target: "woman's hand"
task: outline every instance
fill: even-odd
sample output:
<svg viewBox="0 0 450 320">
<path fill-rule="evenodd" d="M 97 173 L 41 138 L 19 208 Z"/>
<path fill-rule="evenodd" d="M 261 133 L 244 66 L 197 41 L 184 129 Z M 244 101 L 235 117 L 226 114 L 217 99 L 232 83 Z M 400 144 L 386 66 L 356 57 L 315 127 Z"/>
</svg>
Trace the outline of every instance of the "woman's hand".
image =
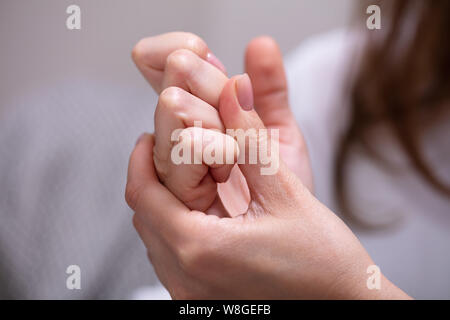
<svg viewBox="0 0 450 320">
<path fill-rule="evenodd" d="M 314 198 L 308 189 L 282 161 L 276 175 L 260 175 L 262 164 L 239 164 L 249 187 L 251 200 L 247 213 L 233 218 L 221 218 L 188 208 L 159 182 L 152 157 L 156 139 L 151 135 L 145 135 L 138 141 L 130 159 L 126 196 L 129 206 L 135 211 L 134 224 L 147 248 L 149 257 L 159 278 L 175 299 L 267 298 L 274 299 L 321 298 L 349 299 L 354 298 L 408 298 L 405 294 L 383 277 L 381 283 L 381 290 L 369 290 L 366 285 L 367 278 L 366 269 L 374 263 L 356 238 L 340 219 Z M 248 111 L 242 109 L 236 91 L 236 77 L 226 81 L 220 101 L 219 112 L 225 128 L 265 129 L 263 122 L 254 110 Z"/>
<path fill-rule="evenodd" d="M 211 52 L 202 39 L 192 34 L 177 32 L 144 39 L 137 44 L 133 51 L 133 59 L 141 72 L 160 96 L 155 116 L 155 139 L 154 158 L 156 170 L 161 181 L 181 200 L 191 209 L 206 211 L 222 216 L 227 215 L 236 215 L 245 212 L 249 202 L 249 194 L 245 180 L 237 167 L 230 172 L 230 166 L 210 169 L 204 165 L 198 165 L 191 173 L 189 180 L 180 172 L 188 172 L 182 166 L 177 168 L 168 161 L 172 144 L 170 137 L 175 129 L 192 127 L 195 121 L 201 120 L 203 128 L 219 130 L 223 132 L 224 128 L 217 111 L 220 93 L 228 79 L 224 72 L 225 68 Z M 246 56 L 246 69 L 253 83 L 255 108 L 267 128 L 276 128 L 280 130 L 280 153 L 288 165 L 308 188 L 312 191 L 312 177 L 306 145 L 289 108 L 287 97 L 287 86 L 280 52 L 275 42 L 268 38 L 257 38 L 248 45 Z M 220 202 L 216 196 L 217 183 L 227 181 L 219 185 Z"/>
</svg>

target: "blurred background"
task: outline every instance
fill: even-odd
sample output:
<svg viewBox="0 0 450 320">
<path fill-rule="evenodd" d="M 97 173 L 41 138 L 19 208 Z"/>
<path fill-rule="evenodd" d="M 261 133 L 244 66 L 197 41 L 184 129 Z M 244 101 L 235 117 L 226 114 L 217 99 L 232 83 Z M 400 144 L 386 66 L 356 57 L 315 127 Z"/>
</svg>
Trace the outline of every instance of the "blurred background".
<svg viewBox="0 0 450 320">
<path fill-rule="evenodd" d="M 158 282 L 146 257 L 144 248 L 131 225 L 131 213 L 124 200 L 127 161 L 136 139 L 143 131 L 153 131 L 153 112 L 158 98 L 135 67 L 130 57 L 131 49 L 141 38 L 171 31 L 189 31 L 200 35 L 226 66 L 230 75 L 242 72 L 244 49 L 249 40 L 258 35 L 271 35 L 279 42 L 283 53 L 287 53 L 309 36 L 347 25 L 353 13 L 354 0 L 292 0 L 288 1 L 236 0 L 219 1 L 201 0 L 188 1 L 48 0 L 2 0 L 0 7 L 0 298 L 50 299 L 107 298 L 140 298 L 143 289 L 147 298 L 168 297 L 158 286 Z M 66 7 L 76 3 L 81 9 L 81 30 L 67 30 L 66 25 Z M 68 290 L 66 268 L 70 265 L 78 265 L 81 270 L 81 290 Z M 144 291 L 150 286 L 158 289 Z"/>
<path fill-rule="evenodd" d="M 331 180 L 334 143 L 338 135 L 335 127 L 344 112 L 339 107 L 347 103 L 339 94 L 350 66 L 354 64 L 352 50 L 362 42 L 360 38 L 348 39 L 338 30 L 345 30 L 356 16 L 366 17 L 357 0 L 194 0 L 190 1 L 98 0 L 1 0 L 0 6 L 0 299 L 167 298 L 147 260 L 144 248 L 131 224 L 132 213 L 125 203 L 124 194 L 128 159 L 137 137 L 144 131 L 153 132 L 153 114 L 158 97 L 137 70 L 130 57 L 132 48 L 141 38 L 171 31 L 190 31 L 201 36 L 226 67 L 230 76 L 242 72 L 245 46 L 254 36 L 269 35 L 277 40 L 288 62 L 292 106 L 309 145 L 318 199 L 336 211 Z M 404 214 L 409 218 L 399 229 L 378 233 L 357 233 L 362 243 L 389 279 L 413 296 L 419 298 L 450 298 L 449 255 L 450 244 L 448 199 L 434 192 L 421 178 L 409 173 L 407 164 L 394 173 L 382 170 L 362 156 L 352 167 L 350 181 L 354 198 L 361 199 L 359 208 L 377 218 L 382 214 Z M 66 8 L 74 3 L 81 8 L 81 30 L 68 30 Z M 66 281 L 70 275 L 65 271 L 69 265 L 78 265 L 81 271 L 81 290 L 68 290 Z M 435 146 L 442 156 L 446 150 L 448 127 L 429 141 L 445 141 Z M 382 140 L 382 151 L 396 159 L 403 159 L 387 140 Z M 441 166 L 436 171 L 444 178 L 449 176 L 448 162 L 439 158 Z"/>
<path fill-rule="evenodd" d="M 170 0 L 166 1 L 136 0 L 129 1 L 109 0 L 90 1 L 40 0 L 35 1 L 15 0 L 3 0 L 0 5 L 1 73 L 0 93 L 3 107 L 4 101 L 33 89 L 50 86 L 64 79 L 72 79 L 78 76 L 129 85 L 147 90 L 148 88 L 143 79 L 136 71 L 130 59 L 131 48 L 140 38 L 172 31 L 189 31 L 200 35 L 227 67 L 230 74 L 241 72 L 245 46 L 254 36 L 266 34 L 275 37 L 285 53 L 296 46 L 304 39 L 310 35 L 346 25 L 352 14 L 353 0 L 334 1 L 330 0 L 290 0 L 281 2 L 250 0 L 213 1 L 203 0 L 184 1 Z M 82 29 L 73 31 L 67 29 L 65 23 L 68 16 L 65 9 L 72 4 L 77 4 L 81 7 Z"/>
</svg>

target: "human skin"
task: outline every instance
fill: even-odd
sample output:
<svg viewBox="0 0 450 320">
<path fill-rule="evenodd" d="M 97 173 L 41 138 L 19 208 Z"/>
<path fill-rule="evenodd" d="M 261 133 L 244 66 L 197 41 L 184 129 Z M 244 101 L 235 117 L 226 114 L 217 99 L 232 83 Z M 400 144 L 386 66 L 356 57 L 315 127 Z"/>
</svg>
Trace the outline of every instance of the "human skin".
<svg viewBox="0 0 450 320">
<path fill-rule="evenodd" d="M 303 139 L 280 149 L 281 157 L 285 157 L 291 162 L 280 162 L 280 167 L 276 174 L 267 176 L 260 175 L 261 164 L 240 164 L 236 175 L 244 177 L 249 191 L 247 211 L 238 215 L 226 214 L 231 206 L 223 203 L 240 197 L 226 195 L 217 202 L 215 183 L 226 180 L 230 174 L 230 166 L 209 169 L 204 165 L 176 168 L 170 164 L 167 129 L 190 127 L 193 120 L 202 120 L 222 132 L 224 128 L 257 129 L 271 127 L 280 128 L 280 134 L 296 132 L 301 136 L 288 107 L 286 86 L 281 56 L 272 40 L 265 38 L 254 40 L 247 49 L 247 69 L 254 86 L 239 86 L 249 82 L 245 75 L 228 79 L 223 72 L 223 67 L 215 61 L 201 64 L 209 59 L 207 47 L 192 44 L 199 39 L 191 34 L 176 33 L 141 41 L 132 54 L 140 70 L 158 92 L 162 92 L 155 117 L 155 136 L 146 134 L 139 139 L 130 159 L 126 196 L 128 204 L 135 212 L 133 222 L 147 249 L 149 257 L 158 276 L 173 298 L 232 298 L 315 299 L 388 298 L 400 299 L 409 297 L 382 275 L 381 290 L 369 290 L 366 285 L 368 266 L 375 264 L 354 235 L 338 217 L 318 201 L 311 193 L 312 181 L 306 149 Z M 210 174 L 208 185 L 198 184 L 200 178 Z M 188 190 L 198 193 L 187 201 L 184 194 Z M 180 186 L 190 176 L 197 184 Z M 184 109 L 180 112 L 173 112 L 186 105 L 201 112 Z M 254 100 L 246 98 L 253 88 Z M 211 195 L 206 202 L 201 202 L 202 197 Z M 197 70 L 204 71 L 194 79 Z"/>
<path fill-rule="evenodd" d="M 191 209 L 199 210 L 222 216 L 234 216 L 245 212 L 250 200 L 247 185 L 238 167 L 234 167 L 230 175 L 231 166 L 208 170 L 208 166 L 175 166 L 169 160 L 171 144 L 170 136 L 174 129 L 192 127 L 195 120 L 202 120 L 203 128 L 214 129 L 224 132 L 224 126 L 218 112 L 219 95 L 228 79 L 225 73 L 225 68 L 211 52 L 206 43 L 199 37 L 190 33 L 174 32 L 143 39 L 133 49 L 132 57 L 141 72 L 154 89 L 160 95 L 155 113 L 155 142 L 154 159 L 159 178 L 171 191 Z M 280 154 L 291 170 L 295 172 L 309 189 L 313 189 L 313 181 L 305 142 L 289 107 L 287 85 L 281 53 L 276 43 L 268 37 L 260 37 L 251 41 L 247 47 L 245 61 L 246 71 L 253 81 L 254 105 L 267 128 L 280 130 Z M 182 179 L 178 177 L 190 177 L 190 179 Z M 216 197 L 217 192 L 221 197 Z"/>
</svg>

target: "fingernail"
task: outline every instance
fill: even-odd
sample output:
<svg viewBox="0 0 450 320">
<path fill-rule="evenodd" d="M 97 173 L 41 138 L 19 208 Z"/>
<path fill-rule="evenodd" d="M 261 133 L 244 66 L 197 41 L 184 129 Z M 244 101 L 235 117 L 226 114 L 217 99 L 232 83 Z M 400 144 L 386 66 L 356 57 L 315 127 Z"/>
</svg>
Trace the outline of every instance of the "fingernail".
<svg viewBox="0 0 450 320">
<path fill-rule="evenodd" d="M 238 101 L 240 105 L 243 110 L 249 111 L 253 109 L 254 100 L 253 99 L 253 91 L 251 81 L 247 73 L 244 74 L 239 76 L 238 77 L 236 81 L 236 94 Z"/>
<path fill-rule="evenodd" d="M 136 141 L 135 145 L 136 145 L 144 138 L 146 134 L 144 133 L 142 133 Z"/>
<path fill-rule="evenodd" d="M 211 52 L 208 52 L 207 57 L 207 61 L 218 68 L 219 69 L 225 73 L 226 73 L 226 69 L 222 62 Z"/>
</svg>

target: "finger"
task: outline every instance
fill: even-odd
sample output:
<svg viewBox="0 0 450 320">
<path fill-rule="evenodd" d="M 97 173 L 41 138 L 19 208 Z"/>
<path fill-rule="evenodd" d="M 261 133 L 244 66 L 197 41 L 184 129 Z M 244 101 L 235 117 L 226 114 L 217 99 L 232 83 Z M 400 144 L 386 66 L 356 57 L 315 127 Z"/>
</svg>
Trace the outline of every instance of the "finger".
<svg viewBox="0 0 450 320">
<path fill-rule="evenodd" d="M 288 95 L 288 87 L 284 68 L 282 55 L 276 42 L 271 37 L 258 37 L 251 41 L 247 47 L 246 53 L 245 66 L 253 85 L 255 109 L 267 128 L 279 128 L 280 132 L 280 149 L 282 155 L 292 154 L 291 149 L 304 150 L 302 158 L 294 159 L 285 159 L 288 164 L 291 164 L 291 168 L 303 182 L 312 190 L 312 178 L 310 173 L 309 158 L 306 149 L 306 143 L 302 133 L 299 129 L 291 110 L 289 106 Z"/>
<path fill-rule="evenodd" d="M 217 194 L 217 186 L 216 181 L 226 181 L 238 157 L 238 146 L 233 138 L 218 131 L 195 127 L 190 127 L 181 131 L 173 148 L 171 153 L 170 160 L 171 165 L 168 173 L 165 179 L 164 184 L 181 200 L 191 209 L 195 210 L 204 211 L 210 207 L 215 199 Z M 211 176 L 209 173 L 209 168 L 211 168 Z"/>
<path fill-rule="evenodd" d="M 232 170 L 226 183 L 222 183 L 218 184 L 217 189 L 218 194 L 227 213 L 232 217 L 234 217 L 243 214 L 248 210 L 248 206 L 250 202 L 250 195 L 247 183 L 244 176 L 240 170 L 238 165 L 235 165 Z"/>
<path fill-rule="evenodd" d="M 295 123 L 288 101 L 288 87 L 284 68 L 282 55 L 276 42 L 271 37 L 259 37 L 252 40 L 247 47 L 245 59 L 245 68 L 252 82 L 254 94 L 254 107 L 260 117 L 266 126 L 275 126 L 279 127 L 288 124 L 293 124 Z"/>
<path fill-rule="evenodd" d="M 168 159 L 173 145 L 171 139 L 172 135 L 176 129 L 182 129 L 195 126 L 196 122 L 200 122 L 202 127 L 209 129 L 215 129 L 224 132 L 224 127 L 220 118 L 218 111 L 213 107 L 204 101 L 178 87 L 168 87 L 160 94 L 155 113 L 154 128 L 155 126 L 155 147 L 154 151 L 158 156 L 158 158 L 164 161 Z"/>
<path fill-rule="evenodd" d="M 158 278 L 168 291 L 171 286 L 171 280 L 175 275 L 180 274 L 178 264 L 174 255 L 167 244 L 165 244 L 163 240 L 157 236 L 157 232 L 152 231 L 142 218 L 135 213 L 133 216 L 133 225 L 139 236 L 147 249 L 147 255 L 151 263 Z"/>
<path fill-rule="evenodd" d="M 179 87 L 189 92 L 213 106 L 217 107 L 220 94 L 225 84 L 228 79 L 224 73 L 220 71 L 209 63 L 199 57 L 190 50 L 181 49 L 171 53 L 167 59 L 161 89 L 173 86 Z"/>
<path fill-rule="evenodd" d="M 141 218 L 162 236 L 166 238 L 176 238 L 187 232 L 195 221 L 199 214 L 194 214 L 169 191 L 160 183 L 157 177 L 153 163 L 153 155 L 154 137 L 149 134 L 144 134 L 138 141 L 130 157 L 126 190 L 125 197 L 128 204 Z"/>
<path fill-rule="evenodd" d="M 125 197 L 127 203 L 132 210 L 136 210 L 138 199 L 138 197 L 143 189 L 149 184 L 149 182 L 155 179 L 155 175 L 153 165 L 152 152 L 149 151 L 153 149 L 154 136 L 150 134 L 144 133 L 139 138 L 136 143 L 136 145 L 130 157 L 128 169 L 127 182 Z"/>
<path fill-rule="evenodd" d="M 224 132 L 224 127 L 217 110 L 205 102 L 180 88 L 170 87 L 161 92 L 155 114 L 155 137 L 154 160 L 158 175 L 162 182 L 181 200 L 192 210 L 204 211 L 209 208 L 216 195 L 216 183 L 226 181 L 230 175 L 231 165 L 217 166 L 212 165 L 209 169 L 207 164 L 192 165 L 184 164 L 175 165 L 170 159 L 171 152 L 174 142 L 173 135 L 177 129 L 183 129 L 189 127 L 199 126 Z"/>
<path fill-rule="evenodd" d="M 179 49 L 186 49 L 191 51 L 196 54 L 201 58 L 211 63 L 224 72 L 225 68 L 218 58 L 213 55 L 204 41 L 195 34 L 183 32 L 173 32 L 142 39 L 134 46 L 132 53 L 132 57 L 139 70 L 157 92 L 161 92 L 161 83 L 166 60 L 170 53 Z"/>
<path fill-rule="evenodd" d="M 268 204 L 277 205 L 285 195 L 286 190 L 285 186 L 290 184 L 295 180 L 294 176 L 285 166 L 279 157 L 278 142 L 278 138 L 276 129 L 266 130 L 263 123 L 253 108 L 252 95 L 252 86 L 248 75 L 243 75 L 234 77 L 228 81 L 224 88 L 220 98 L 219 111 L 226 129 L 227 134 L 234 136 L 239 146 L 239 153 L 238 164 L 247 181 L 252 201 L 256 201 L 263 207 Z"/>
</svg>

